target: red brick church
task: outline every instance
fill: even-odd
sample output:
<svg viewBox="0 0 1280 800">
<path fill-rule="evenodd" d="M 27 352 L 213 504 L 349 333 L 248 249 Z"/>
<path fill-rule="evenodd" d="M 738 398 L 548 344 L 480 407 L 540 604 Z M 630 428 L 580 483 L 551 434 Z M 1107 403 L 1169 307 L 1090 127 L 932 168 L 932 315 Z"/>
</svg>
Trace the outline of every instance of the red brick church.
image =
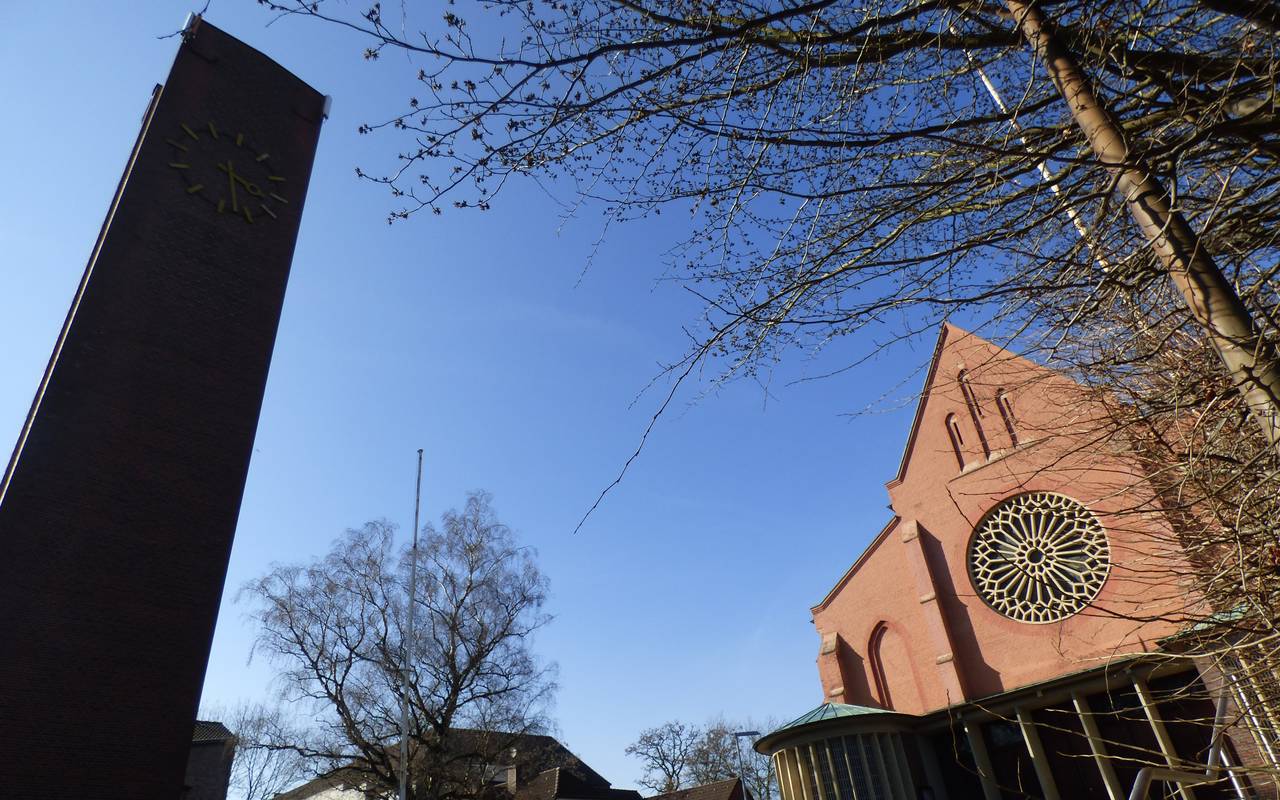
<svg viewBox="0 0 1280 800">
<path fill-rule="evenodd" d="M 1207 660 L 1178 657 L 1174 651 L 1196 602 L 1191 571 L 1178 557 L 1177 532 L 1150 487 L 1142 464 L 1112 432 L 1108 399 L 1058 374 L 951 325 L 943 326 L 897 475 L 887 484 L 892 514 L 886 525 L 811 613 L 821 641 L 818 662 L 824 704 L 758 742 L 757 749 L 773 757 L 784 800 L 1075 798 L 1126 799 L 1137 782 L 1152 780 L 1149 797 L 1212 798 L 1276 797 L 1276 785 L 1258 774 L 1279 767 L 1275 693 L 1250 681 L 1227 679 Z M 1168 772 L 1205 773 L 1205 781 L 1172 782 Z M 1222 694 L 1220 746 L 1210 749 Z"/>
</svg>

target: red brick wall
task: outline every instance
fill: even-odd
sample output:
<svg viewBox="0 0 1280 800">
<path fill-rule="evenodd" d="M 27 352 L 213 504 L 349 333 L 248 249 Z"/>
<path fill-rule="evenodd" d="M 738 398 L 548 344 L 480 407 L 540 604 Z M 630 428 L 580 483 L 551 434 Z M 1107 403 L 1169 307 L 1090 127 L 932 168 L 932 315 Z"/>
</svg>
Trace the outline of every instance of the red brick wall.
<svg viewBox="0 0 1280 800">
<path fill-rule="evenodd" d="M 1182 563 L 1172 555 L 1173 534 L 1151 495 L 1141 486 L 1142 470 L 1122 449 L 1101 443 L 1107 420 L 1104 402 L 1069 380 L 951 326 L 946 326 L 899 477 L 887 484 L 897 519 L 877 538 L 827 599 L 812 611 L 819 636 L 837 634 L 847 651 L 818 658 L 823 690 L 831 699 L 876 705 L 877 697 L 867 644 L 874 628 L 884 622 L 896 637 L 885 665 L 896 711 L 921 713 L 1095 666 L 1107 658 L 1151 649 L 1155 640 L 1174 631 L 1173 621 L 1143 621 L 1187 604 Z M 976 596 L 965 562 L 970 535 L 988 510 L 1002 499 L 1028 491 L 1051 491 L 1076 499 L 1095 513 L 1108 534 L 1113 568 L 1093 607 L 1057 623 L 1029 624 L 1001 616 Z M 1001 389 L 1011 401 L 1018 444 L 1014 444 L 995 400 Z M 963 442 L 960 467 L 947 424 L 952 414 Z M 967 399 L 957 379 L 965 371 L 971 396 Z"/>
</svg>

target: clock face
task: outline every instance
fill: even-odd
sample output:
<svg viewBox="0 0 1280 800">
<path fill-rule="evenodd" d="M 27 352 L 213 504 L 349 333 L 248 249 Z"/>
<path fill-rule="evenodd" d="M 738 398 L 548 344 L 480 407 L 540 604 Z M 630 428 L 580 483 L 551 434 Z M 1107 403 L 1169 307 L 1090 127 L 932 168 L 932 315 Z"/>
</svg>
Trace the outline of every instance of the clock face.
<svg viewBox="0 0 1280 800">
<path fill-rule="evenodd" d="M 208 205 L 214 214 L 235 216 L 248 225 L 276 219 L 280 210 L 288 204 L 286 177 L 275 173 L 271 165 L 271 153 L 241 132 L 221 129 L 212 120 L 200 125 L 181 123 L 177 133 L 165 139 L 171 150 L 170 168 L 182 177 L 187 195 Z"/>
</svg>

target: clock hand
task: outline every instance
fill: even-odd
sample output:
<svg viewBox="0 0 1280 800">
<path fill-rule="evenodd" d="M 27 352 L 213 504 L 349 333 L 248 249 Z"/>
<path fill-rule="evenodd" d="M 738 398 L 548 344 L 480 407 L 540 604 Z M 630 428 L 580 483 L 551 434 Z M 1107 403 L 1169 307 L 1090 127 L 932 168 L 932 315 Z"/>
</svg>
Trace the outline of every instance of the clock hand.
<svg viewBox="0 0 1280 800">
<path fill-rule="evenodd" d="M 239 210 L 236 192 L 236 183 L 243 179 L 235 173 L 232 162 L 228 160 L 225 165 L 220 162 L 217 167 L 228 174 L 231 200 L 233 212 L 238 212 Z"/>
<path fill-rule="evenodd" d="M 240 175 L 236 175 L 235 179 L 250 195 L 260 198 L 264 196 L 262 190 L 255 184 L 249 181 Z"/>
</svg>

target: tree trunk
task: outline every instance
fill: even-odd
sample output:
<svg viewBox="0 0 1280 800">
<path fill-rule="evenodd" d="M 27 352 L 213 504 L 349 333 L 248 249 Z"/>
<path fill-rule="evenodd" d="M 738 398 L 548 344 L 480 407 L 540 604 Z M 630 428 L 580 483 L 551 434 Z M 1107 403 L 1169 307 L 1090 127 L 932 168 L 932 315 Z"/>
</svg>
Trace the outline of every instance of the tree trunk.
<svg viewBox="0 0 1280 800">
<path fill-rule="evenodd" d="M 1094 94 L 1091 85 L 1076 60 L 1055 35 L 1034 0 L 1004 0 L 1020 30 L 1043 62 L 1100 162 L 1117 177 L 1117 186 L 1136 222 L 1185 301 L 1194 318 L 1209 337 L 1269 444 L 1280 450 L 1280 373 L 1276 351 L 1260 334 L 1244 304 L 1181 213 L 1170 207 L 1168 191 L 1141 166 L 1131 161 L 1123 133 Z"/>
</svg>

